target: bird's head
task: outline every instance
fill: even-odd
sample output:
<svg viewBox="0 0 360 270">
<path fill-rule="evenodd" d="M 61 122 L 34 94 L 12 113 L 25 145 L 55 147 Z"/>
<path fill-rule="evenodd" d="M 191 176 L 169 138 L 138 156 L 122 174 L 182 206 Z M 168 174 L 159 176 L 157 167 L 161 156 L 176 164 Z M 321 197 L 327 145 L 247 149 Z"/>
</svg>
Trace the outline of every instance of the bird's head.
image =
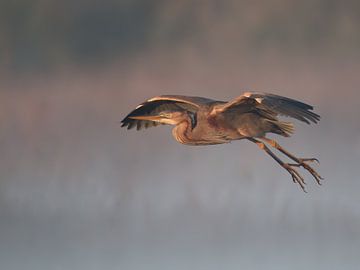
<svg viewBox="0 0 360 270">
<path fill-rule="evenodd" d="M 153 115 L 131 116 L 129 118 L 138 120 L 142 120 L 158 122 L 163 124 L 176 125 L 188 118 L 187 117 L 187 113 L 184 111 L 163 111 Z"/>
</svg>

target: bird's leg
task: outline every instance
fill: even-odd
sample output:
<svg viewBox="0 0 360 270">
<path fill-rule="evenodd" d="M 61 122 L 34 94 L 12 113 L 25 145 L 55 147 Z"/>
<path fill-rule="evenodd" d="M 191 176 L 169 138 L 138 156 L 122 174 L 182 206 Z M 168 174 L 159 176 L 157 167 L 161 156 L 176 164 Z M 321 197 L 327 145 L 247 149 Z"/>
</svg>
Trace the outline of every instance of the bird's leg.
<svg viewBox="0 0 360 270">
<path fill-rule="evenodd" d="M 292 177 L 294 183 L 298 183 L 304 192 L 306 192 L 305 187 L 306 184 L 305 183 L 303 177 L 299 174 L 297 170 L 296 170 L 289 164 L 285 163 L 280 159 L 262 142 L 253 138 L 248 137 L 247 139 L 255 143 L 263 150 L 268 154 L 281 166 L 289 172 Z"/>
<path fill-rule="evenodd" d="M 262 140 L 266 141 L 270 145 L 278 150 L 296 162 L 296 164 L 289 164 L 290 166 L 301 167 L 302 167 L 308 171 L 315 179 L 318 184 L 321 185 L 321 182 L 320 182 L 323 178 L 307 163 L 305 162 L 311 162 L 315 161 L 319 163 L 318 159 L 314 158 L 298 158 L 290 153 L 282 147 L 274 140 L 273 140 L 266 138 L 262 138 Z"/>
</svg>

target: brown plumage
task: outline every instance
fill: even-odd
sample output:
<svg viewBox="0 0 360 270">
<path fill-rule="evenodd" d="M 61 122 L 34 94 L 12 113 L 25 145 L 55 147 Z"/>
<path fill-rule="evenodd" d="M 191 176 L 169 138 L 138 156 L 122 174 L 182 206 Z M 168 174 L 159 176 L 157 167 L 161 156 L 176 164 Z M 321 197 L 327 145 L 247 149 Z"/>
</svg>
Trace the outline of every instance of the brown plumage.
<svg viewBox="0 0 360 270">
<path fill-rule="evenodd" d="M 305 180 L 294 167 L 302 167 L 312 174 L 318 184 L 322 178 L 307 162 L 318 161 L 314 158 L 301 159 L 294 156 L 284 149 L 275 141 L 265 137 L 267 133 L 274 133 L 288 138 L 295 131 L 292 123 L 279 120 L 278 115 L 294 118 L 308 124 L 320 121 L 320 116 L 312 111 L 313 107 L 300 101 L 272 94 L 248 92 L 229 102 L 219 101 L 205 98 L 173 95 L 165 95 L 152 98 L 139 105 L 121 121 L 122 127 L 142 129 L 161 124 L 175 125 L 172 133 L 175 139 L 182 144 L 193 145 L 207 145 L 227 143 L 234 140 L 246 139 L 256 144 L 273 158 L 290 173 L 294 182 L 299 184 L 304 191 Z M 285 163 L 281 160 L 267 147 L 266 143 L 280 151 L 295 162 L 294 164 Z"/>
</svg>

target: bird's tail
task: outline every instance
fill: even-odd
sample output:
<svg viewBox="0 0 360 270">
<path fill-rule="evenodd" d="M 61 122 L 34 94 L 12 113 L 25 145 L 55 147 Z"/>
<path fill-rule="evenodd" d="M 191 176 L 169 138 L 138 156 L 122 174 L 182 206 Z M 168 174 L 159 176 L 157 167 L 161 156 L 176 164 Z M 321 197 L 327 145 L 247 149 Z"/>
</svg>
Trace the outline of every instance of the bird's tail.
<svg viewBox="0 0 360 270">
<path fill-rule="evenodd" d="M 269 122 L 271 122 L 273 127 L 272 132 L 286 137 L 292 136 L 290 135 L 294 133 L 294 127 L 293 123 L 289 122 L 279 121 L 275 121 L 269 120 Z"/>
</svg>

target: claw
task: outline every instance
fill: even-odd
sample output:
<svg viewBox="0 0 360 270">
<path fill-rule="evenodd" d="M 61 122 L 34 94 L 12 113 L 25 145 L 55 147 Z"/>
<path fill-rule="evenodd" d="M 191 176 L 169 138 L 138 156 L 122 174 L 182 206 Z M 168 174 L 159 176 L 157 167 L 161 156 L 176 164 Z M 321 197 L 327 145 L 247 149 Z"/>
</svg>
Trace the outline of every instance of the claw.
<svg viewBox="0 0 360 270">
<path fill-rule="evenodd" d="M 300 163 L 307 162 L 305 161 L 314 162 L 318 162 L 316 163 L 320 164 L 320 161 L 316 158 L 299 158 Z"/>
<path fill-rule="evenodd" d="M 284 163 L 283 166 L 290 174 L 292 176 L 293 182 L 299 184 L 302 189 L 306 194 L 307 192 L 305 188 L 306 183 L 305 182 L 303 178 L 298 171 L 291 167 L 292 164 L 288 164 Z"/>
<path fill-rule="evenodd" d="M 317 161 L 319 164 L 319 161 L 315 158 L 300 158 L 298 163 L 287 164 L 290 166 L 297 167 L 302 167 L 308 171 L 314 178 L 319 186 L 320 184 L 321 186 L 321 180 L 323 180 L 323 179 L 310 165 L 305 162 L 307 161 L 311 161 L 309 162 Z"/>
</svg>

